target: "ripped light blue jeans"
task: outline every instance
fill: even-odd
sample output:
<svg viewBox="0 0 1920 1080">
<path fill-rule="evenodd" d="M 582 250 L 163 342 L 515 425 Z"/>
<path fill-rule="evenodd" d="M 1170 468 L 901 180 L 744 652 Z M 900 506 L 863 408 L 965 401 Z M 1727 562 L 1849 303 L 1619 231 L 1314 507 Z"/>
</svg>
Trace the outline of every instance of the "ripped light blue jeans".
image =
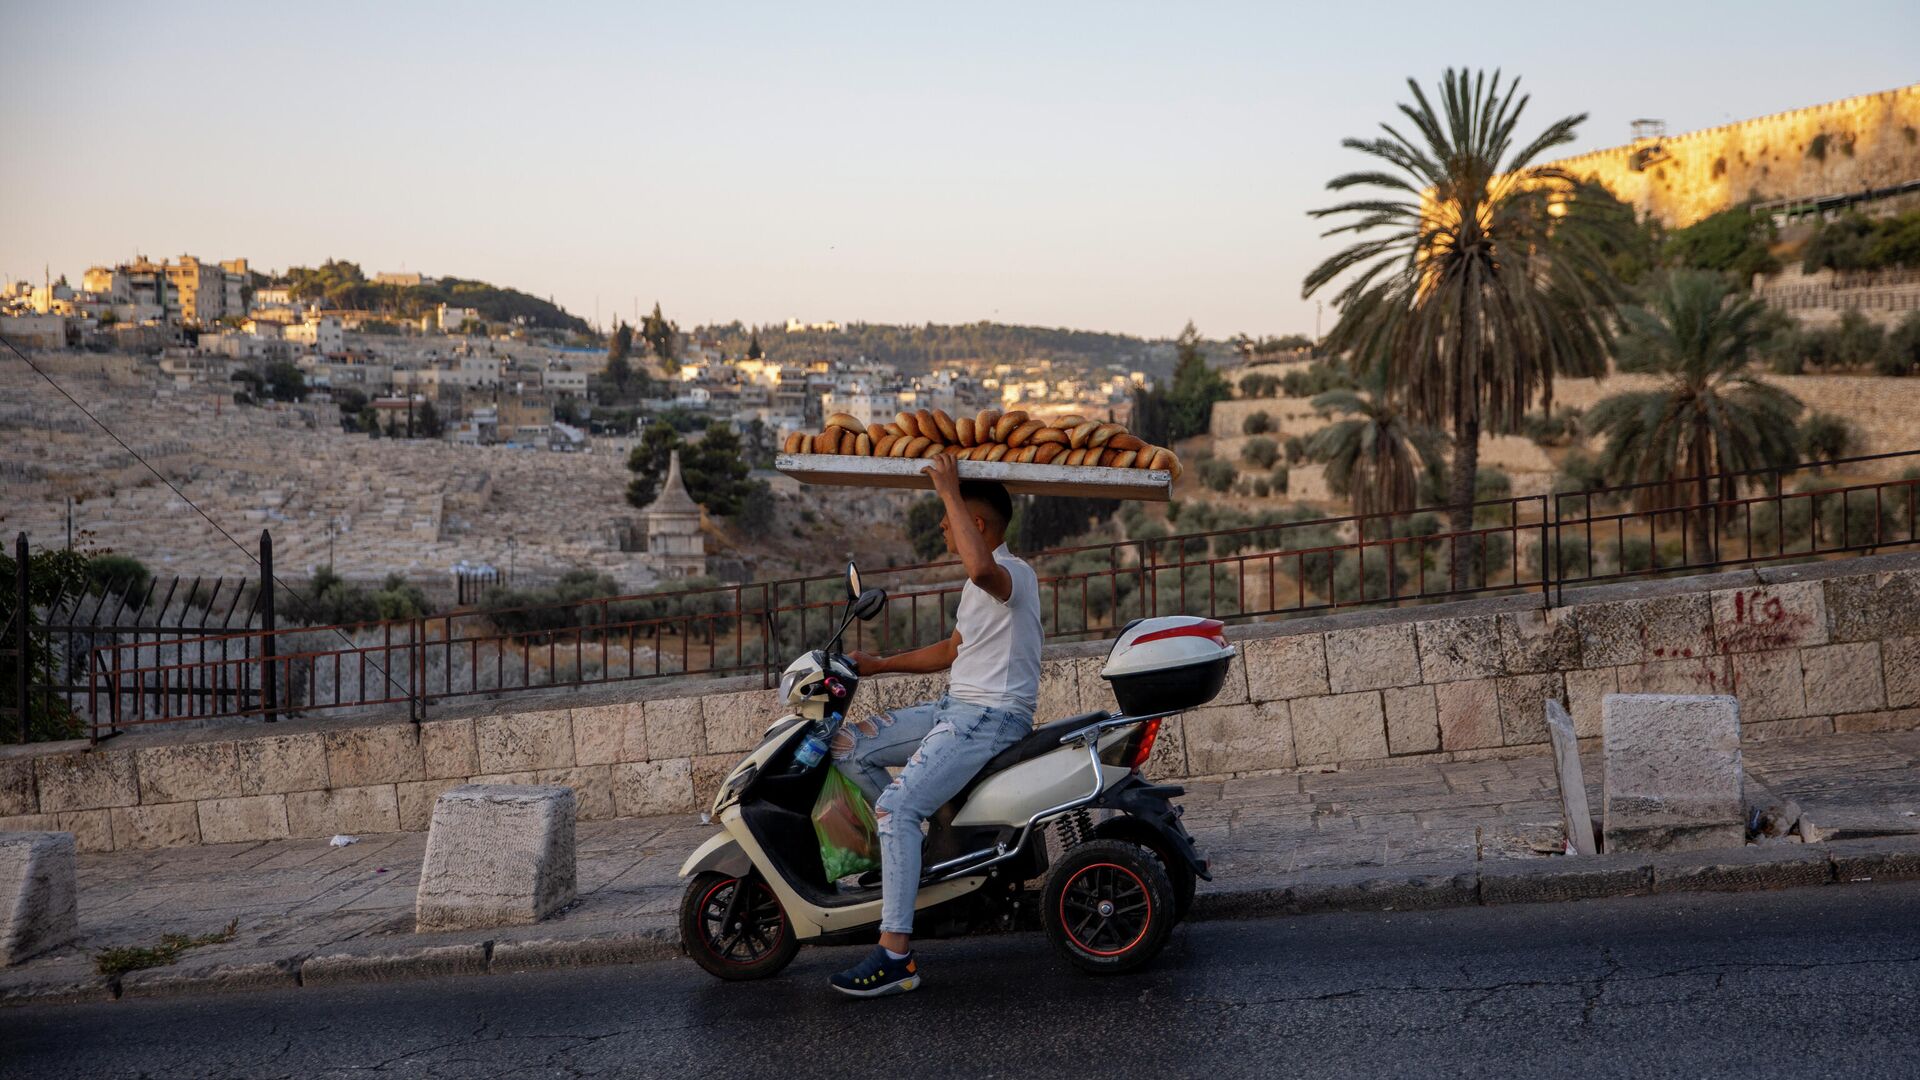
<svg viewBox="0 0 1920 1080">
<path fill-rule="evenodd" d="M 911 934 L 922 861 L 922 824 L 966 785 L 991 758 L 1031 732 L 1032 716 L 1008 709 L 990 709 L 942 696 L 939 700 L 898 709 L 842 725 L 830 745 L 836 766 L 859 786 L 875 807 L 882 859 L 882 933 Z M 897 778 L 890 777 L 888 767 L 904 767 Z"/>
</svg>

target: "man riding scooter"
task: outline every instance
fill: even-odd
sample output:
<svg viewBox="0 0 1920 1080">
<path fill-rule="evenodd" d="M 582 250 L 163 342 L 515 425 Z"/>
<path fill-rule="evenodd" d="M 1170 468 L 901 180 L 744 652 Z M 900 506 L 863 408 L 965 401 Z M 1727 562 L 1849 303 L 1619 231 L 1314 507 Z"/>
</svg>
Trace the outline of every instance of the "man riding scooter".
<svg viewBox="0 0 1920 1080">
<path fill-rule="evenodd" d="M 830 748 L 836 766 L 860 787 L 874 806 L 881 851 L 882 914 L 879 944 L 857 965 L 831 977 L 834 988 L 863 998 L 917 988 L 921 979 L 910 941 L 921 866 L 923 822 L 961 790 L 991 758 L 1030 733 L 1037 699 L 1043 637 L 1037 576 L 1031 566 L 1008 551 L 1003 539 L 1011 516 L 1011 498 L 1000 484 L 959 480 L 957 458 L 942 454 L 925 469 L 946 509 L 941 525 L 949 552 L 958 555 L 967 573 L 951 638 L 888 658 L 854 651 L 858 674 L 950 672 L 948 693 L 940 698 L 843 725 L 834 735 Z M 902 767 L 899 776 L 889 782 L 889 767 Z"/>
</svg>

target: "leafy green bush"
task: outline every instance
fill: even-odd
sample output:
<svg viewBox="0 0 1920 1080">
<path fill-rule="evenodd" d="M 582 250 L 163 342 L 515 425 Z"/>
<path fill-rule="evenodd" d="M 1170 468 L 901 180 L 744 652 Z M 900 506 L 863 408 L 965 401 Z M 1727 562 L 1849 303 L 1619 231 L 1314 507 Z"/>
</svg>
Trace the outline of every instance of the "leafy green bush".
<svg viewBox="0 0 1920 1080">
<path fill-rule="evenodd" d="M 86 568 L 89 585 L 93 590 L 128 596 L 132 604 L 137 605 L 141 603 L 152 580 L 152 572 L 140 560 L 128 555 L 107 553 L 93 556 L 87 560 Z"/>
<path fill-rule="evenodd" d="M 1279 458 L 1279 448 L 1271 438 L 1257 437 L 1246 441 L 1241 450 L 1241 459 L 1249 464 L 1261 469 L 1270 469 Z"/>
<path fill-rule="evenodd" d="M 1770 215 L 1756 215 L 1744 204 L 1712 215 L 1688 227 L 1670 232 L 1662 248 L 1662 259 L 1670 265 L 1723 272 L 1736 277 L 1743 289 L 1754 274 L 1775 272 L 1780 266 L 1769 252 L 1769 245 L 1776 235 Z"/>
<path fill-rule="evenodd" d="M 1307 457 L 1307 442 L 1301 437 L 1296 435 L 1287 437 L 1284 444 L 1284 450 L 1286 461 L 1290 465 L 1299 463 Z"/>
<path fill-rule="evenodd" d="M 1803 456 L 1812 461 L 1824 461 L 1845 457 L 1858 442 L 1857 433 L 1851 424 L 1842 417 L 1832 413 L 1815 412 L 1801 423 L 1798 436 Z"/>
<path fill-rule="evenodd" d="M 1249 414 L 1243 421 L 1242 428 L 1244 435 L 1261 435 L 1272 431 L 1273 427 L 1270 415 L 1263 410 Z"/>
<path fill-rule="evenodd" d="M 1290 486 L 1290 471 L 1287 464 L 1276 464 L 1270 472 L 1270 487 L 1275 494 L 1284 495 L 1288 493 Z"/>
<path fill-rule="evenodd" d="M 1310 398 L 1332 390 L 1357 388 L 1358 383 L 1348 371 L 1324 361 L 1315 360 L 1306 369 L 1290 371 L 1281 380 L 1281 388 L 1286 396 L 1297 398 Z"/>
<path fill-rule="evenodd" d="M 1219 458 L 1209 458 L 1197 463 L 1196 473 L 1202 485 L 1217 493 L 1224 493 L 1231 489 L 1238 475 L 1237 471 L 1231 463 Z"/>
</svg>

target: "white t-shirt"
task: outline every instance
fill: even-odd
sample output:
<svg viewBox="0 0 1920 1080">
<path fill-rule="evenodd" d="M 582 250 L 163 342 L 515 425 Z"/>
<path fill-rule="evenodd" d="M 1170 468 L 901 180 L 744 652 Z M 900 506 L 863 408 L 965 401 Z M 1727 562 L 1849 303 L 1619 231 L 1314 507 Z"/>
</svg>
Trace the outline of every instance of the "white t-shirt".
<svg viewBox="0 0 1920 1080">
<path fill-rule="evenodd" d="M 963 587 L 956 620 L 961 642 L 950 670 L 949 695 L 957 700 L 982 707 L 1012 709 L 1031 715 L 1036 706 L 1043 639 L 1037 576 L 1029 564 L 1014 556 L 1003 543 L 991 555 L 1008 573 L 1012 582 L 1008 599 L 1004 604 L 970 581 Z"/>
</svg>

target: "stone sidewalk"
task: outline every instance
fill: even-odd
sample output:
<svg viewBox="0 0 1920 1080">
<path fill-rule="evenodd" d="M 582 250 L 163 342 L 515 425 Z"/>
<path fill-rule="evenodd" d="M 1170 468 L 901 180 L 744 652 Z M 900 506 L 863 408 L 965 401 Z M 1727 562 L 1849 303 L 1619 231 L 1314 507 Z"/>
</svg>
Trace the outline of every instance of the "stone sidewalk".
<svg viewBox="0 0 1920 1080">
<path fill-rule="evenodd" d="M 0 974 L 0 999 L 99 998 L 204 989 L 629 961 L 675 953 L 679 864 L 712 828 L 686 815 L 580 823 L 578 827 L 578 902 L 537 926 L 442 934 L 412 933 L 414 897 L 425 843 L 423 832 L 366 836 L 346 847 L 299 840 L 84 855 L 79 860 L 82 942 Z M 1535 899 L 1630 891 L 1653 878 L 1647 860 L 1611 856 L 1565 859 L 1553 854 L 1564 842 L 1550 758 L 1532 755 L 1510 759 L 1187 781 L 1186 823 L 1211 858 L 1216 881 L 1204 883 L 1196 915 L 1233 916 L 1335 908 L 1482 902 L 1481 883 L 1574 874 L 1583 884 L 1557 886 Z M 1774 795 L 1797 801 L 1817 840 L 1903 836 L 1876 865 L 1920 869 L 1920 732 L 1826 736 L 1756 743 L 1744 748 L 1748 772 Z M 218 930 L 237 921 L 233 940 L 192 951 L 172 966 L 132 972 L 112 984 L 93 973 L 92 954 L 108 946 L 154 946 L 165 933 L 200 935 Z M 1833 852 L 1815 845 L 1771 844 L 1711 855 L 1708 864 L 1772 857 L 1792 870 L 1773 884 L 1834 880 Z M 1593 753 L 1584 758 L 1591 805 L 1599 813 L 1601 761 Z"/>
</svg>

